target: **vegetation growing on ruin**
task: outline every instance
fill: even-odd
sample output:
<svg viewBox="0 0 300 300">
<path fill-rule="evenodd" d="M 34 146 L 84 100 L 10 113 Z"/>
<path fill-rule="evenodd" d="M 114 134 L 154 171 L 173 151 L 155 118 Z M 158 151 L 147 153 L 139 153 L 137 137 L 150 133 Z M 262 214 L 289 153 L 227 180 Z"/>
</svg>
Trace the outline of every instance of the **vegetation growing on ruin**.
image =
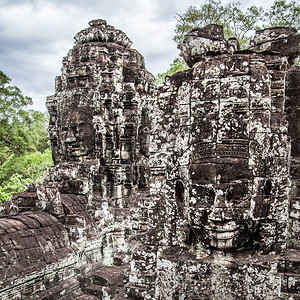
<svg viewBox="0 0 300 300">
<path fill-rule="evenodd" d="M 238 38 L 241 48 L 247 48 L 254 34 L 254 30 L 272 27 L 282 26 L 293 27 L 300 30 L 300 0 L 294 0 L 289 1 L 285 0 L 276 0 L 270 8 L 265 10 L 262 7 L 253 5 L 243 10 L 240 2 L 233 2 L 223 5 L 220 0 L 209 0 L 198 7 L 194 6 L 189 7 L 185 12 L 176 14 L 177 23 L 174 30 L 175 34 L 173 39 L 179 45 L 187 33 L 194 28 L 199 27 L 203 27 L 209 24 L 218 24 L 224 26 L 224 30 L 225 38 L 229 38 L 233 37 Z M 182 58 L 175 58 L 166 72 L 157 74 L 157 83 L 162 84 L 166 76 L 169 76 L 180 70 L 189 69 Z"/>
</svg>

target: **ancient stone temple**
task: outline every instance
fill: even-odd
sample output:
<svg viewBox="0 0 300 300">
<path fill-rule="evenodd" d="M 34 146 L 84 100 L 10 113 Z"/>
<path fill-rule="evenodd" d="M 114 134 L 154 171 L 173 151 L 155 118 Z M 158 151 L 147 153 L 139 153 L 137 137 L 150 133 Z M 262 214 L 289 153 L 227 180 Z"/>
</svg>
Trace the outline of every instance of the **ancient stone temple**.
<svg viewBox="0 0 300 300">
<path fill-rule="evenodd" d="M 190 68 L 166 78 L 164 85 L 156 88 L 153 76 L 146 70 L 143 57 L 131 47 L 132 43 L 124 32 L 109 25 L 103 20 L 90 21 L 89 27 L 75 35 L 75 45 L 63 60 L 62 74 L 57 77 L 55 94 L 47 98 L 47 107 L 50 114 L 49 134 L 55 166 L 50 168 L 44 184 L 28 187 L 26 192 L 12 195 L 13 200 L 0 205 L 0 299 L 87 299 L 137 299 L 195 300 L 207 299 L 300 299 L 300 203 L 299 187 L 300 139 L 300 68 L 293 65 L 300 52 L 300 35 L 292 28 L 274 28 L 257 31 L 249 50 L 240 50 L 237 39 L 224 39 L 222 26 L 212 25 L 192 30 L 180 46 L 182 56 Z"/>
</svg>

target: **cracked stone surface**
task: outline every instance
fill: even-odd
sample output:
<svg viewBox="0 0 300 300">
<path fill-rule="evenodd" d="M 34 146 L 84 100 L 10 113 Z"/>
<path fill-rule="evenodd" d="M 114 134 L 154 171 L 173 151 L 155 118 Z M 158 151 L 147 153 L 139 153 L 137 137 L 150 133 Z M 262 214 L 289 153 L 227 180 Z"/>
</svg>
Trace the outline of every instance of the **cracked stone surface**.
<svg viewBox="0 0 300 300">
<path fill-rule="evenodd" d="M 0 299 L 171 299 L 299 299 L 300 295 L 300 225 L 299 166 L 300 151 L 299 134 L 300 68 L 292 65 L 300 53 L 300 37 L 294 29 L 281 27 L 257 31 L 250 49 L 241 50 L 236 39 L 225 39 L 222 26 L 212 25 L 192 30 L 179 46 L 182 56 L 190 68 L 166 78 L 162 86 L 156 88 L 153 76 L 146 70 L 143 57 L 131 47 L 132 43 L 125 33 L 109 25 L 103 20 L 92 20 L 89 27 L 75 35 L 75 45 L 63 59 L 61 75 L 57 77 L 55 94 L 48 97 L 46 103 L 50 116 L 48 135 L 51 143 L 54 162 L 43 184 L 28 186 L 26 192 L 12 195 L 12 200 L 0 205 Z"/>
</svg>

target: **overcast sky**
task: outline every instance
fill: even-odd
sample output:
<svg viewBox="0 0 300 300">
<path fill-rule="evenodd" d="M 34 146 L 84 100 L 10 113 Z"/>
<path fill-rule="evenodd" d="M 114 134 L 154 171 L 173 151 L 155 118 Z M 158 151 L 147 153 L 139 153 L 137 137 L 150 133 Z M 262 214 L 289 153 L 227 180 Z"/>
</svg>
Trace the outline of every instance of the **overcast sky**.
<svg viewBox="0 0 300 300">
<path fill-rule="evenodd" d="M 95 19 L 106 19 L 107 23 L 123 30 L 133 42 L 132 48 L 137 49 L 145 58 L 147 69 L 155 75 L 166 71 L 173 60 L 180 53 L 172 39 L 176 22 L 174 17 L 176 13 L 183 12 L 190 6 L 195 6 L 203 4 L 205 0 L 0 0 L 0 70 L 13 79 L 11 84 L 19 86 L 24 95 L 32 97 L 34 104 L 32 108 L 37 110 L 46 111 L 45 104 L 46 96 L 54 94 L 54 82 L 55 76 L 60 75 L 61 63 L 62 59 L 73 46 L 75 34 L 88 26 L 89 21 Z M 262 5 L 266 8 L 272 4 L 272 0 L 259 1 L 255 0 L 241 0 L 242 6 L 247 7 L 253 4 Z M 223 0 L 224 4 L 230 2 Z"/>
</svg>

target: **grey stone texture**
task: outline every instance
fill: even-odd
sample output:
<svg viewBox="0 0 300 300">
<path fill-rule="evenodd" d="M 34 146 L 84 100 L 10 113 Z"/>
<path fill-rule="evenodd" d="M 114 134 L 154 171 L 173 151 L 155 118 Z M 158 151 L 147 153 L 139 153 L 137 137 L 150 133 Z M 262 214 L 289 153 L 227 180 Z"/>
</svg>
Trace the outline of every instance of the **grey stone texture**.
<svg viewBox="0 0 300 300">
<path fill-rule="evenodd" d="M 299 170 L 300 160 L 299 126 L 300 68 L 292 65 L 300 53 L 300 37 L 294 29 L 281 27 L 257 31 L 252 44 L 247 50 L 240 50 L 237 39 L 224 39 L 222 26 L 212 25 L 192 30 L 178 47 L 190 68 L 166 78 L 162 86 L 156 88 L 153 76 L 146 70 L 143 57 L 131 47 L 132 43 L 125 33 L 109 25 L 103 20 L 92 20 L 89 27 L 75 35 L 75 45 L 64 58 L 61 75 L 56 78 L 56 93 L 48 97 L 46 104 L 50 114 L 49 135 L 55 165 L 49 169 L 44 184 L 28 186 L 26 192 L 12 195 L 12 200 L 0 205 L 0 299 L 106 299 L 171 299 L 300 299 L 300 221 Z"/>
</svg>

